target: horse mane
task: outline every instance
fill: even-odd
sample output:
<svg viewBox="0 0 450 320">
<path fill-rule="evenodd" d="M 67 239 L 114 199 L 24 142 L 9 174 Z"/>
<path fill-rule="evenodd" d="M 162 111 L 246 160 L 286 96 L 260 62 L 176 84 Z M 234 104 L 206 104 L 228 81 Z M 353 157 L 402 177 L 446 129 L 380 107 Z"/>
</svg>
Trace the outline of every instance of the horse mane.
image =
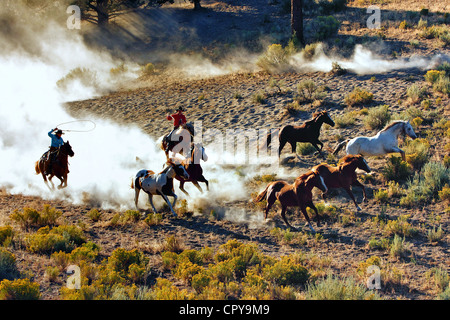
<svg viewBox="0 0 450 320">
<path fill-rule="evenodd" d="M 167 166 L 160 172 L 160 174 L 164 173 L 168 173 L 167 172 L 171 166 L 175 166 L 176 165 L 174 161 L 171 159 L 169 159 L 166 163 Z"/>
<path fill-rule="evenodd" d="M 360 157 L 359 155 L 352 155 L 350 154 L 345 156 L 339 160 L 339 163 L 346 163 L 351 162 L 351 161 Z"/>
<path fill-rule="evenodd" d="M 380 132 L 382 132 L 386 131 L 395 126 L 401 123 L 403 124 L 406 122 L 402 120 L 395 120 L 393 121 L 384 127 Z"/>
</svg>

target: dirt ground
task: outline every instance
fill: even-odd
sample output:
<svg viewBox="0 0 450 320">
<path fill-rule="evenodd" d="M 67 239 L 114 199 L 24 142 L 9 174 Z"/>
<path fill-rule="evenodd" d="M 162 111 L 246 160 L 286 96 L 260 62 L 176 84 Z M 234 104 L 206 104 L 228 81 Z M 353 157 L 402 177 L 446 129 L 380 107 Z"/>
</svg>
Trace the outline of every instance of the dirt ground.
<svg viewBox="0 0 450 320">
<path fill-rule="evenodd" d="M 340 276 L 358 276 L 357 269 L 359 264 L 374 255 L 381 257 L 388 279 L 380 293 L 384 299 L 435 299 L 437 292 L 430 269 L 442 267 L 450 271 L 450 219 L 446 202 L 438 200 L 411 208 L 400 206 L 398 198 L 390 198 L 386 207 L 374 198 L 374 191 L 387 187 L 380 172 L 386 164 L 386 157 L 367 158 L 372 171 L 372 179 L 364 180 L 369 200 L 361 204 L 362 212 L 356 212 L 353 204 L 344 191 L 334 191 L 328 201 L 337 208 L 337 214 L 324 214 L 321 226 L 312 221 L 318 235 L 308 233 L 304 219 L 294 210 L 287 215 L 292 224 L 299 227 L 298 234 L 304 235 L 304 241 L 287 243 L 277 238 L 272 231 L 276 227 L 286 230 L 283 222 L 273 208 L 269 223 L 253 225 L 242 221 L 238 222 L 212 216 L 209 212 L 186 217 L 173 218 L 168 211 L 164 212 L 161 224 L 149 227 L 142 221 L 117 226 L 110 223 L 117 211 L 99 209 L 103 216 L 96 223 L 85 215 L 93 208 L 88 205 L 75 205 L 62 201 L 49 201 L 36 197 L 10 194 L 2 189 L 0 196 L 0 225 L 15 224 L 8 217 L 14 210 L 29 207 L 38 209 L 48 204 L 63 212 L 60 223 L 79 225 L 85 232 L 88 239 L 101 246 L 100 256 L 108 257 L 115 248 L 138 249 L 145 253 L 161 276 L 171 277 L 162 270 L 159 248 L 167 236 L 175 235 L 186 249 L 199 249 L 206 246 L 216 249 L 230 239 L 256 243 L 261 252 L 277 257 L 295 252 L 303 252 L 320 275 L 331 272 Z M 413 84 L 428 86 L 423 77 L 425 71 L 416 68 L 379 74 L 360 75 L 349 73 L 339 76 L 321 72 L 268 74 L 262 71 L 235 73 L 201 79 L 178 79 L 163 72 L 158 72 L 142 81 L 139 89 L 118 91 L 98 98 L 67 103 L 66 108 L 74 117 L 84 118 L 92 116 L 113 120 L 118 123 L 137 125 L 154 139 L 171 130 L 171 123 L 165 119 L 165 115 L 180 106 L 186 109 L 185 113 L 190 121 L 202 120 L 203 130 L 214 128 L 221 130 L 244 128 L 279 128 L 286 124 L 300 123 L 310 118 L 315 111 L 327 110 L 333 119 L 354 112 L 384 104 L 389 105 L 391 113 L 402 113 L 412 105 L 405 103 L 407 89 Z M 369 248 L 369 240 L 387 238 L 386 233 L 375 221 L 382 207 L 389 220 L 394 220 L 403 215 L 409 215 L 408 222 L 419 231 L 412 237 L 406 237 L 409 253 L 405 258 L 392 257 L 388 251 Z M 58 299 L 59 291 L 65 280 L 64 274 L 51 281 L 47 279 L 46 268 L 52 264 L 49 256 L 30 253 L 19 246 L 14 251 L 20 271 L 31 276 L 40 284 L 43 299 Z M 287 15 L 268 9 L 257 12 L 257 1 L 246 1 L 246 7 L 235 2 L 205 1 L 204 6 L 210 14 L 200 21 L 206 24 L 218 14 L 229 14 L 231 20 L 222 19 L 231 25 L 238 15 L 253 15 L 259 19 L 267 18 L 271 23 L 258 22 L 263 30 Z M 421 47 L 411 49 L 408 43 L 417 36 L 416 29 L 401 33 L 393 25 L 386 28 L 385 48 L 390 52 L 386 55 L 391 60 L 393 50 L 406 57 L 413 54 L 430 55 L 438 52 L 450 54 L 449 48 L 436 47 L 436 42 L 428 39 L 421 41 Z M 376 132 L 363 125 L 364 116 L 359 114 L 352 125 L 345 127 L 325 127 L 320 136 L 327 156 L 338 142 L 358 135 L 371 135 Z M 286 110 L 286 106 L 295 102 L 297 86 L 303 80 L 313 80 L 317 85 L 326 87 L 326 96 L 320 104 L 300 103 L 299 110 L 291 115 Z M 426 111 L 439 113 L 433 121 L 425 122 L 415 130 L 420 138 L 431 137 L 427 133 L 440 118 L 450 119 L 450 100 L 448 96 L 432 94 L 430 90 L 431 107 Z M 324 160 L 312 154 L 295 158 L 287 146 L 281 156 L 281 164 L 293 177 Z M 359 16 L 355 11 L 361 9 L 363 1 L 354 1 L 351 8 L 338 14 L 338 18 L 348 16 L 338 36 L 361 37 L 361 31 L 352 27 Z M 362 106 L 350 107 L 345 105 L 344 98 L 356 87 L 373 92 L 373 101 Z M 437 140 L 431 140 L 431 160 L 441 161 L 448 152 Z M 249 194 L 261 191 L 267 185 L 257 178 L 246 180 L 246 187 Z M 250 202 L 225 203 L 229 208 L 237 210 L 244 208 L 262 212 L 262 208 Z M 430 242 L 427 236 L 429 229 L 440 226 L 445 236 L 438 242 Z M 171 20 L 187 15 L 177 12 L 185 6 L 180 4 L 171 14 Z M 238 24 L 230 35 L 236 42 L 238 31 L 250 27 Z M 212 46 L 213 40 L 206 34 L 198 38 Z M 362 200 L 362 191 L 356 187 L 354 192 L 359 204 Z M 424 1 L 411 1 L 416 5 L 409 10 L 419 10 Z M 263 92 L 263 102 L 255 102 L 255 94 Z M 390 0 L 385 10 L 399 10 Z M 280 90 L 269 84 L 274 80 L 281 84 Z M 448 11 L 448 6 L 434 10 Z M 321 202 L 319 195 L 315 194 L 316 201 Z M 227 32 L 215 30 L 222 36 Z"/>
</svg>

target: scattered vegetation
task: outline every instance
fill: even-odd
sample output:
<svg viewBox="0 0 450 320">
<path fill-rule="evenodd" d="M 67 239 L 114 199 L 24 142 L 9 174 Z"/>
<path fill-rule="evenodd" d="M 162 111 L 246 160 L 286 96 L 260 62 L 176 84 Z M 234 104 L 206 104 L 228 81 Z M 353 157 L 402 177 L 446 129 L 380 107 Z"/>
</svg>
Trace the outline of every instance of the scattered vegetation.
<svg viewBox="0 0 450 320">
<path fill-rule="evenodd" d="M 346 96 L 345 97 L 345 103 L 350 107 L 367 104 L 373 101 L 373 93 L 371 93 L 365 90 L 358 87 L 356 87 L 353 91 Z"/>
</svg>

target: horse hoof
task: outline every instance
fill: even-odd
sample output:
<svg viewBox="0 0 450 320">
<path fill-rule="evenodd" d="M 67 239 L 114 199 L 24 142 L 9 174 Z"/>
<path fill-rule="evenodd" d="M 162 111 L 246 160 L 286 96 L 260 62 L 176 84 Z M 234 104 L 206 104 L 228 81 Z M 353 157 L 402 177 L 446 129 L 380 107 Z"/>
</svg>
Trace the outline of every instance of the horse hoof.
<svg viewBox="0 0 450 320">
<path fill-rule="evenodd" d="M 356 207 L 358 212 L 362 210 L 358 205 L 357 207 Z"/>
</svg>

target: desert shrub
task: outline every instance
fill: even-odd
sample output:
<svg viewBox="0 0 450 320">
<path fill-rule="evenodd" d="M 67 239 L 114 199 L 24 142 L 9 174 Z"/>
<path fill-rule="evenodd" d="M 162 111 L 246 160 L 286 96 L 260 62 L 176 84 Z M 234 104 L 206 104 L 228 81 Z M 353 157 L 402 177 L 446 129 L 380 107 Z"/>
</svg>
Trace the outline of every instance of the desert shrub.
<svg viewBox="0 0 450 320">
<path fill-rule="evenodd" d="M 51 226 L 56 225 L 56 221 L 62 214 L 62 212 L 46 204 L 41 212 L 35 209 L 27 207 L 23 208 L 20 212 L 17 208 L 10 216 L 9 215 L 10 219 L 20 224 L 22 228 L 27 230 L 31 227 L 35 227 L 38 228 L 44 226 Z"/>
<path fill-rule="evenodd" d="M 442 190 L 438 192 L 439 198 L 440 200 L 445 201 L 448 203 L 450 203 L 450 187 L 447 185 L 445 185 L 442 189 Z"/>
<path fill-rule="evenodd" d="M 289 67 L 289 63 L 290 51 L 287 47 L 283 49 L 283 46 L 279 44 L 271 44 L 267 49 L 258 59 L 256 62 L 256 65 L 266 72 L 273 73 L 286 71 Z"/>
<path fill-rule="evenodd" d="M 162 246 L 162 251 L 168 251 L 177 253 L 183 251 L 183 241 L 173 235 L 170 236 L 166 237 Z"/>
<path fill-rule="evenodd" d="M 275 237 L 280 244 L 284 245 L 288 244 L 291 245 L 295 244 L 299 245 L 303 245 L 307 244 L 307 235 L 301 232 L 294 232 L 289 229 L 283 230 L 277 227 L 276 228 L 271 229 L 270 234 Z"/>
<path fill-rule="evenodd" d="M 78 82 L 85 87 L 89 87 L 98 88 L 98 82 L 97 73 L 87 68 L 78 67 L 69 71 L 69 73 L 62 78 L 57 81 L 56 84 L 58 88 L 64 90 L 68 90 L 72 84 Z"/>
<path fill-rule="evenodd" d="M 408 141 L 405 148 L 406 158 L 407 163 L 411 165 L 413 169 L 418 170 L 422 168 L 429 159 L 429 151 L 430 145 L 427 139 L 418 138 L 418 139 Z"/>
<path fill-rule="evenodd" d="M 102 272 L 102 281 L 107 283 L 112 284 L 111 279 L 115 282 L 138 282 L 144 279 L 147 271 L 148 258 L 143 253 L 136 249 L 128 250 L 122 248 L 118 248 L 112 252 L 111 256 L 108 259 L 104 268 L 104 272 Z"/>
<path fill-rule="evenodd" d="M 160 225 L 162 221 L 162 214 L 156 213 L 149 213 L 144 220 L 145 223 L 149 226 Z"/>
<path fill-rule="evenodd" d="M 334 120 L 335 124 L 337 128 L 346 128 L 355 124 L 356 120 L 355 116 L 351 113 L 346 113 L 335 117 Z"/>
<path fill-rule="evenodd" d="M 390 249 L 390 254 L 392 257 L 399 258 L 403 258 L 407 256 L 410 253 L 409 244 L 408 242 L 405 242 L 405 238 L 400 237 L 399 235 L 395 234 Z"/>
<path fill-rule="evenodd" d="M 300 102 L 318 100 L 322 100 L 326 95 L 326 91 L 325 93 L 323 87 L 319 87 L 313 80 L 303 80 L 298 84 L 297 89 L 297 97 L 296 97 Z"/>
<path fill-rule="evenodd" d="M 120 76 L 128 71 L 128 68 L 124 65 L 126 64 L 122 62 L 116 67 L 112 67 L 110 70 L 110 74 L 112 77 L 116 77 Z"/>
<path fill-rule="evenodd" d="M 308 155 L 312 154 L 318 150 L 310 143 L 305 143 L 297 142 L 296 147 L 296 153 L 302 155 Z"/>
<path fill-rule="evenodd" d="M 347 0 L 319 0 L 317 1 L 316 1 L 322 13 L 327 14 L 344 10 L 346 8 Z"/>
<path fill-rule="evenodd" d="M 15 255 L 6 249 L 2 247 L 0 247 L 0 280 L 5 279 L 13 279 L 19 275 L 19 272 L 16 265 L 16 260 Z"/>
<path fill-rule="evenodd" d="M 156 300 L 183 300 L 192 299 L 192 295 L 186 289 L 180 290 L 168 280 L 162 278 L 158 278 L 152 292 L 152 298 Z"/>
<path fill-rule="evenodd" d="M 407 221 L 410 215 L 401 215 L 401 216 L 396 219 L 398 220 L 391 220 L 387 221 L 387 222 L 384 229 L 387 236 L 394 235 L 394 234 L 406 237 L 410 237 L 415 235 L 419 231 L 415 228 Z"/>
<path fill-rule="evenodd" d="M 25 241 L 27 249 L 31 252 L 36 253 L 50 254 L 57 251 L 71 252 L 75 247 L 75 246 L 80 245 L 85 242 L 83 231 L 79 228 L 75 226 L 62 225 L 51 229 L 48 226 L 40 228 L 36 233 L 26 236 Z"/>
<path fill-rule="evenodd" d="M 380 189 L 376 191 L 374 189 L 374 199 L 378 202 L 385 203 L 389 201 L 389 194 L 387 190 Z"/>
<path fill-rule="evenodd" d="M 430 83 L 430 84 L 434 84 L 442 74 L 445 74 L 445 71 L 431 70 L 427 71 L 427 72 L 424 77 L 426 81 Z"/>
<path fill-rule="evenodd" d="M 407 162 L 403 161 L 401 158 L 391 155 L 387 160 L 387 164 L 381 171 L 382 175 L 386 181 L 393 180 L 398 182 L 406 179 L 411 175 L 411 170 Z"/>
<path fill-rule="evenodd" d="M 95 222 L 99 221 L 102 215 L 102 213 L 98 211 L 99 210 L 94 208 L 87 212 L 87 216 L 94 222 Z"/>
<path fill-rule="evenodd" d="M 296 285 L 305 284 L 309 277 L 309 273 L 307 269 L 303 266 L 289 257 L 290 256 L 284 256 L 278 261 L 272 265 L 268 265 L 263 268 L 262 272 L 264 276 L 267 280 L 271 281 L 279 285 Z"/>
<path fill-rule="evenodd" d="M 11 281 L 6 279 L 0 282 L 0 300 L 37 300 L 40 298 L 39 283 L 32 282 L 28 279 L 18 279 Z"/>
<path fill-rule="evenodd" d="M 450 169 L 445 167 L 441 162 L 428 162 L 423 167 L 420 173 L 416 173 L 413 178 L 407 182 L 407 189 L 406 196 L 401 199 L 400 204 L 407 206 L 415 205 L 420 202 L 426 202 L 434 198 L 450 180 Z"/>
<path fill-rule="evenodd" d="M 1 227 L 0 228 L 0 246 L 4 246 L 8 244 L 7 243 L 11 241 L 12 238 L 14 233 L 12 227 L 10 226 L 3 226 Z"/>
<path fill-rule="evenodd" d="M 319 16 L 314 20 L 312 22 L 312 28 L 315 32 L 313 37 L 317 41 L 325 40 L 326 39 L 338 33 L 339 27 L 340 27 L 340 23 L 337 19 L 332 16 Z"/>
<path fill-rule="evenodd" d="M 444 235 L 443 229 L 442 231 L 442 226 L 440 225 L 437 229 L 434 226 L 428 230 L 427 235 L 428 239 L 431 243 L 441 241 Z"/>
<path fill-rule="evenodd" d="M 450 64 L 449 62 L 445 62 L 443 63 L 437 67 L 437 70 L 443 72 L 448 76 L 450 76 Z"/>
<path fill-rule="evenodd" d="M 311 61 L 315 55 L 318 48 L 322 44 L 319 42 L 313 42 L 315 43 L 307 44 L 302 50 L 303 58 L 307 61 Z"/>
<path fill-rule="evenodd" d="M 421 87 L 415 84 L 412 84 L 412 85 L 408 87 L 406 93 L 410 102 L 414 104 L 419 102 L 419 101 L 425 97 L 427 90 L 425 87 Z"/>
<path fill-rule="evenodd" d="M 151 63 L 147 63 L 146 65 L 142 66 L 140 71 L 142 76 L 149 76 L 155 73 L 155 66 Z"/>
<path fill-rule="evenodd" d="M 92 242 L 88 241 L 90 242 L 85 243 L 71 251 L 70 256 L 69 254 L 69 259 L 71 262 L 76 264 L 82 261 L 94 262 L 98 255 L 100 250 L 100 247 L 96 244 Z"/>
<path fill-rule="evenodd" d="M 343 68 L 338 62 L 334 61 L 333 63 L 332 61 L 332 67 L 329 73 L 332 75 L 337 76 L 339 76 L 347 73 L 347 69 Z"/>
<path fill-rule="evenodd" d="M 369 290 L 363 285 L 358 283 L 351 277 L 342 280 L 328 273 L 327 278 L 316 281 L 316 283 L 308 285 L 305 295 L 306 299 L 313 300 L 356 300 L 379 299 L 378 295 Z"/>
<path fill-rule="evenodd" d="M 259 104 L 264 104 L 266 101 L 267 97 L 265 92 L 263 91 L 259 91 L 252 95 L 252 102 Z"/>
<path fill-rule="evenodd" d="M 442 75 L 434 82 L 433 86 L 433 90 L 436 92 L 442 93 L 443 94 L 450 95 L 450 77 L 448 76 Z"/>
<path fill-rule="evenodd" d="M 412 27 L 412 25 L 408 22 L 406 20 L 404 20 L 401 22 L 400 23 L 398 28 L 401 29 L 408 29 Z"/>
<path fill-rule="evenodd" d="M 391 115 L 389 111 L 389 106 L 387 105 L 380 105 L 380 106 L 369 109 L 367 116 L 364 119 L 364 125 L 368 128 L 373 130 L 376 129 L 381 129 L 388 123 L 391 118 Z"/>
<path fill-rule="evenodd" d="M 350 107 L 351 107 L 364 104 L 369 103 L 373 100 L 373 94 L 365 90 L 358 87 L 356 87 L 353 91 L 346 95 L 344 99 L 346 104 Z"/>
</svg>

